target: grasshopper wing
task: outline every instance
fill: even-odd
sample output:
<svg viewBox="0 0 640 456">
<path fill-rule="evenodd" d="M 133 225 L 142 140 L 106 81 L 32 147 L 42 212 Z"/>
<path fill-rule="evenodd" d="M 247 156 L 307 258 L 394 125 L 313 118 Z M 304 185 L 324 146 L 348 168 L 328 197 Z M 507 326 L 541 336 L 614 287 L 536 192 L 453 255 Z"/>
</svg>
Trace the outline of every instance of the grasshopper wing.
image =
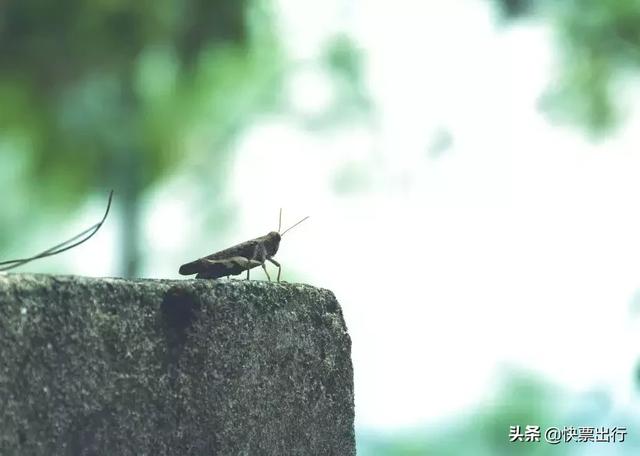
<svg viewBox="0 0 640 456">
<path fill-rule="evenodd" d="M 237 275 L 251 268 L 261 265 L 260 261 L 254 260 L 250 260 L 244 257 L 238 256 L 219 260 L 202 260 L 202 268 L 195 277 L 199 279 L 210 279 L 233 275 Z"/>
<path fill-rule="evenodd" d="M 182 265 L 179 269 L 180 275 L 189 275 L 208 271 L 212 268 L 221 268 L 224 266 L 212 266 L 212 262 L 219 261 L 222 265 L 225 261 L 229 261 L 226 266 L 234 270 L 237 268 L 241 268 L 242 258 L 246 261 L 254 255 L 258 239 L 248 241 L 244 242 L 196 260 Z M 233 274 L 233 276 L 247 269 L 246 267 Z M 254 267 L 255 265 L 250 266 Z"/>
</svg>

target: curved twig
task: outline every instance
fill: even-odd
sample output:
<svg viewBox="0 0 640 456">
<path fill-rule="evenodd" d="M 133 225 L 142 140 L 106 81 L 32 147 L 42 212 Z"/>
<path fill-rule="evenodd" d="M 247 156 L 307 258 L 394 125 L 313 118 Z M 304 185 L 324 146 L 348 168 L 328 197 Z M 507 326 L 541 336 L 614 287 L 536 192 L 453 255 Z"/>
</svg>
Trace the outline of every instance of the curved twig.
<svg viewBox="0 0 640 456">
<path fill-rule="evenodd" d="M 35 260 L 55 255 L 71 249 L 85 242 L 95 235 L 104 223 L 110 210 L 113 194 L 113 190 L 110 191 L 106 210 L 102 218 L 99 222 L 87 229 L 67 240 L 31 257 L 20 259 L 4 261 L 0 262 L 0 271 L 6 271 L 18 267 Z M 86 237 L 76 242 L 74 241 L 86 235 Z"/>
</svg>

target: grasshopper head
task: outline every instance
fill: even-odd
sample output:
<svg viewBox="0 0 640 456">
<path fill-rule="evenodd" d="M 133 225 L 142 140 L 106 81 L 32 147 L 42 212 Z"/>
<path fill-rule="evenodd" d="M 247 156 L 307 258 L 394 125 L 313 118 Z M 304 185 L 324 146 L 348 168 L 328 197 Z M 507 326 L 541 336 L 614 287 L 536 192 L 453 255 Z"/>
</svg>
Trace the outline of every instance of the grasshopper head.
<svg viewBox="0 0 640 456">
<path fill-rule="evenodd" d="M 265 236 L 265 245 L 269 255 L 273 256 L 278 250 L 281 238 L 281 234 L 275 231 L 272 231 Z"/>
<path fill-rule="evenodd" d="M 264 238 L 264 242 L 269 256 L 273 256 L 277 252 L 281 238 L 285 233 L 304 221 L 309 217 L 304 218 L 285 230 L 280 234 L 282 217 L 282 210 L 280 210 L 280 214 L 279 221 L 278 231 L 273 231 L 267 234 Z"/>
</svg>

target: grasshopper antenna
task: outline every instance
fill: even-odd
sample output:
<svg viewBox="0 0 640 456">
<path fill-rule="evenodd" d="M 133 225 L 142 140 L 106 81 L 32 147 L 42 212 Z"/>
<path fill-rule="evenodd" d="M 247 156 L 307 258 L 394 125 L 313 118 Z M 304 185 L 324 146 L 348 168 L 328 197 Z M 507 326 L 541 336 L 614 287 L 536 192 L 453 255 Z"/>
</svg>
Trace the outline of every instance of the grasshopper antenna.
<svg viewBox="0 0 640 456">
<path fill-rule="evenodd" d="M 281 228 L 282 214 L 282 208 L 280 208 L 279 215 L 279 221 L 278 230 L 276 231 L 280 232 Z"/>
<path fill-rule="evenodd" d="M 281 233 L 281 237 L 282 236 L 287 232 L 304 221 L 310 217 L 308 216 L 305 217 L 290 227 L 285 230 L 285 231 Z"/>
</svg>

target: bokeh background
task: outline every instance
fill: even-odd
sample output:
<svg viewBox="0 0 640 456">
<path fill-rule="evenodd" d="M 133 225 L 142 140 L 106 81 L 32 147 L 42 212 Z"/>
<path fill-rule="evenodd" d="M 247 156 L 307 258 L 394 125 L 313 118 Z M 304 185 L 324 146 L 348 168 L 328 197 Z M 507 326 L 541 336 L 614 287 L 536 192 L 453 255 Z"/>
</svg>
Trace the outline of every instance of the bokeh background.
<svg viewBox="0 0 640 456">
<path fill-rule="evenodd" d="M 284 236 L 277 258 L 283 265 L 283 278 L 332 289 L 340 300 L 353 342 L 357 442 L 359 455 L 640 455 L 638 383 L 640 290 L 640 2 L 636 0 L 429 0 L 240 0 L 91 0 L 10 0 L 0 2 L 0 260 L 27 257 L 75 234 L 100 220 L 110 188 L 115 190 L 113 210 L 101 232 L 78 249 L 22 267 L 23 271 L 109 276 L 176 278 L 179 264 L 275 229 L 282 206 L 285 227 L 309 214 L 311 219 Z M 509 426 L 626 426 L 628 433 L 625 443 L 509 443 Z"/>
</svg>

